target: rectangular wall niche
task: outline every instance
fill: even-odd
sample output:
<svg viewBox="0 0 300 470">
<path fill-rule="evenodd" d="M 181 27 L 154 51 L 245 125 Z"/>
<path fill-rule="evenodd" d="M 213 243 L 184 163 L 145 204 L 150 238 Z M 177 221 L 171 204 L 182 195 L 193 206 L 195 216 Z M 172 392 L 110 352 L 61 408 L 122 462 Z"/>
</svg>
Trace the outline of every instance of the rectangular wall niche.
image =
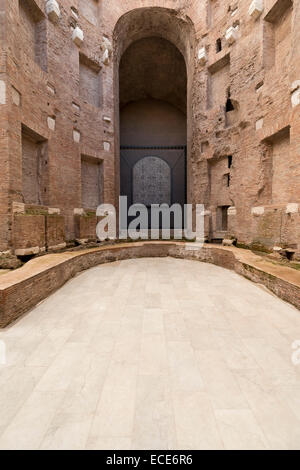
<svg viewBox="0 0 300 470">
<path fill-rule="evenodd" d="M 47 71 L 47 21 L 43 12 L 39 9 L 34 0 L 19 0 L 19 5 L 20 25 L 22 29 L 22 39 L 23 47 L 27 54 L 40 66 L 42 70 Z"/>
<path fill-rule="evenodd" d="M 79 5 L 79 12 L 92 24 L 96 26 L 98 24 L 99 4 L 98 0 L 80 0 Z"/>
<path fill-rule="evenodd" d="M 230 173 L 229 164 L 228 165 L 229 160 L 227 156 L 225 157 L 213 159 L 209 162 L 209 170 L 210 192 L 210 198 L 212 206 L 221 206 L 226 205 L 230 206 L 230 198 L 229 187 L 228 182 Z"/>
<path fill-rule="evenodd" d="M 80 88 L 80 96 L 88 103 L 96 107 L 100 107 L 101 103 L 101 76 L 100 71 L 101 69 L 99 65 L 92 61 L 84 55 L 80 53 L 79 57 L 80 65 L 79 63 L 80 75 L 80 80 L 79 84 Z"/>
<path fill-rule="evenodd" d="M 207 0 L 207 26 L 210 28 L 214 26 L 221 20 L 226 16 L 227 9 L 226 8 L 226 2 L 223 1 L 225 0 Z"/>
<path fill-rule="evenodd" d="M 288 126 L 269 138 L 265 141 L 269 146 L 271 161 L 270 169 L 271 167 L 272 195 L 272 204 L 285 204 L 293 201 L 294 196 L 297 197 L 297 189 L 291 183 L 294 175 L 292 171 L 295 171 L 295 161 L 293 161 L 290 151 L 290 127 Z"/>
<path fill-rule="evenodd" d="M 25 204 L 43 205 L 47 205 L 48 201 L 48 141 L 22 124 L 22 190 Z"/>
<path fill-rule="evenodd" d="M 81 159 L 81 176 L 82 198 L 82 207 L 86 209 L 96 209 L 103 201 L 103 161 L 82 154 Z"/>
<path fill-rule="evenodd" d="M 230 206 L 220 206 L 217 208 L 216 217 L 216 223 L 217 231 L 219 231 L 224 232 L 228 230 L 228 210 Z"/>
<path fill-rule="evenodd" d="M 227 99 L 227 91 L 229 86 L 230 72 L 230 57 L 228 53 L 225 57 L 218 61 L 209 68 L 208 80 L 207 89 L 207 108 L 210 109 L 217 106 L 221 106 L 225 107 Z"/>
<path fill-rule="evenodd" d="M 265 17 L 264 26 L 263 50 L 264 64 L 265 68 L 269 69 L 276 65 L 277 70 L 282 70 L 290 56 L 291 46 L 291 34 L 292 14 L 293 2 L 290 0 L 277 0 L 277 1 Z"/>
</svg>

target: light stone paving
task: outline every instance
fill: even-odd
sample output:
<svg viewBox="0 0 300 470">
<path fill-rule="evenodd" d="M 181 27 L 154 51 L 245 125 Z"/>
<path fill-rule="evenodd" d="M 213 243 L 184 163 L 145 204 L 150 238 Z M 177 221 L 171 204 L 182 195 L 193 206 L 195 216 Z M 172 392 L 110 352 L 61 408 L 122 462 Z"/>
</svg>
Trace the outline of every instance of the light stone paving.
<svg viewBox="0 0 300 470">
<path fill-rule="evenodd" d="M 78 276 L 12 326 L 0 332 L 0 341 L 5 342 L 7 365 L 0 365 L 0 449 L 260 449 L 300 449 L 300 366 L 292 363 L 292 343 L 300 338 L 300 312 L 259 287 L 230 271 L 203 263 L 165 258 L 130 260 L 96 267 Z"/>
</svg>

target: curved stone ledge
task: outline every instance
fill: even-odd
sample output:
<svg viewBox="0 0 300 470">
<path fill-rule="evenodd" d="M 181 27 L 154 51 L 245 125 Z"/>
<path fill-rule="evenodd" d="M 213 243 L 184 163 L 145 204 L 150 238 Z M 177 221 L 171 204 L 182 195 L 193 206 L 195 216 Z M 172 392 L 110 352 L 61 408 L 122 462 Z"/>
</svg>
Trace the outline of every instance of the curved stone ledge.
<svg viewBox="0 0 300 470">
<path fill-rule="evenodd" d="M 143 242 L 120 244 L 73 252 L 58 254 L 52 254 L 34 259 L 18 270 L 1 276 L 0 281 L 0 328 L 5 327 L 17 319 L 50 295 L 78 273 L 95 266 L 106 263 L 133 258 L 152 257 L 165 257 L 169 256 L 178 258 L 195 260 L 212 263 L 235 271 L 252 281 L 263 284 L 276 295 L 300 309 L 300 272 L 290 268 L 273 264 L 249 251 L 232 247 L 217 247 L 213 245 L 206 245 L 201 249 L 196 249 L 191 244 L 191 249 L 187 249 L 186 243 L 178 242 L 160 242 Z"/>
</svg>

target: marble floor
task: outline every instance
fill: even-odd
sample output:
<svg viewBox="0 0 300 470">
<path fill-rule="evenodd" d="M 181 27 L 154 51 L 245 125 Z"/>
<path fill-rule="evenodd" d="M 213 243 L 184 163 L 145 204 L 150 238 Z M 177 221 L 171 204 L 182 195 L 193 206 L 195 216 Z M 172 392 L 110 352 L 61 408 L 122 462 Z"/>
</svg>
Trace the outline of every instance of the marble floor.
<svg viewBox="0 0 300 470">
<path fill-rule="evenodd" d="M 96 267 L 78 276 L 12 326 L 0 332 L 0 342 L 6 346 L 6 365 L 0 365 L 0 449 L 296 449 L 300 449 L 300 364 L 291 360 L 300 357 L 291 345 L 300 338 L 300 312 L 263 289 L 232 272 L 209 264 L 166 258 L 131 260 Z"/>
</svg>

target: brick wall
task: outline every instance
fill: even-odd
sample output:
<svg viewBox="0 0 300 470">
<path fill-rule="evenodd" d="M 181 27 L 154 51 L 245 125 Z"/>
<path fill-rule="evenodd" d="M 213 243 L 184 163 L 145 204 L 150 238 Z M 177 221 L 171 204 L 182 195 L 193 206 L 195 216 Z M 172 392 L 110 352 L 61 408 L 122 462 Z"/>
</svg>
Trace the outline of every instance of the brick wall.
<svg viewBox="0 0 300 470">
<path fill-rule="evenodd" d="M 34 254 L 38 254 L 40 250 L 45 251 L 45 216 L 41 215 L 16 215 L 14 218 L 14 246 L 17 254 L 22 255 Z"/>
<path fill-rule="evenodd" d="M 82 207 L 86 209 L 96 209 L 103 201 L 103 169 L 102 167 L 103 163 L 97 160 L 84 155 L 82 155 L 81 160 L 81 167 L 82 189 Z"/>
<path fill-rule="evenodd" d="M 100 106 L 102 91 L 101 86 L 101 82 L 100 67 L 95 64 L 87 59 L 84 55 L 80 55 L 80 63 L 79 76 L 80 84 L 79 83 L 80 91 L 80 95 L 82 99 L 93 106 L 98 107 Z"/>
<path fill-rule="evenodd" d="M 255 237 L 251 225 L 253 207 L 299 203 L 300 173 L 300 106 L 291 103 L 292 86 L 300 77 L 300 17 L 299 0 L 265 0 L 263 13 L 256 21 L 248 15 L 249 1 L 212 0 L 208 1 L 167 0 L 139 1 L 103 0 L 99 1 L 59 0 L 61 17 L 55 24 L 46 17 L 44 0 L 0 2 L 0 79 L 6 83 L 5 103 L 0 105 L 1 146 L 0 171 L 0 251 L 12 247 L 12 201 L 23 202 L 27 191 L 22 174 L 22 130 L 24 126 L 48 142 L 46 182 L 42 184 L 47 194 L 40 203 L 60 208 L 66 222 L 66 235 L 69 240 L 75 237 L 76 225 L 73 209 L 82 207 L 82 154 L 103 161 L 103 200 L 114 204 L 119 194 L 119 64 L 123 54 L 133 42 L 148 37 L 161 37 L 176 46 L 185 59 L 187 72 L 187 143 L 188 147 L 187 188 L 189 202 L 204 203 L 212 214 L 212 230 L 216 230 L 216 211 L 220 180 L 210 192 L 209 161 L 232 155 L 234 160 L 228 203 L 236 208 L 235 235 L 241 242 L 251 242 Z M 289 152 L 287 142 L 273 145 L 273 161 L 267 140 L 289 126 L 290 130 Z M 84 41 L 80 47 L 72 42 L 72 31 L 77 25 L 84 31 Z M 291 223 L 286 226 L 286 238 L 300 247 L 300 240 Z M 224 38 L 229 27 L 236 27 L 236 40 L 230 45 Z M 225 112 L 228 88 L 235 108 L 234 115 Z M 200 47 L 206 47 L 207 61 L 201 64 L 197 54 Z M 157 58 L 156 90 L 160 83 L 159 54 Z M 223 50 L 216 52 L 216 40 L 221 39 Z M 136 85 L 144 79 L 137 70 Z M 272 161 L 275 165 L 274 175 L 270 169 Z M 200 145 L 208 141 L 203 152 Z M 212 98 L 207 110 L 208 96 Z"/>
</svg>

